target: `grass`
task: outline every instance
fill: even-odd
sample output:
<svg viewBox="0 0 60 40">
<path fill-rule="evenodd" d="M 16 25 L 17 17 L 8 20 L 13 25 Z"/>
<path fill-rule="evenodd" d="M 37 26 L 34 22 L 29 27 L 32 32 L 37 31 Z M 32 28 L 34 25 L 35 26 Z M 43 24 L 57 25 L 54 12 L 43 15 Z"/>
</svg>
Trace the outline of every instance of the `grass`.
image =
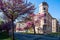
<svg viewBox="0 0 60 40">
<path fill-rule="evenodd" d="M 0 33 L 0 40 L 12 40 L 12 38 L 8 36 L 8 33 L 7 32 L 4 32 Z"/>
<path fill-rule="evenodd" d="M 13 40 L 10 38 L 6 38 L 4 39 L 0 39 L 1 40 Z"/>
<path fill-rule="evenodd" d="M 17 32 L 23 34 L 34 35 L 43 35 L 45 34 L 40 34 L 36 33 L 38 34 L 31 33 L 27 32 L 29 33 L 23 32 Z"/>
<path fill-rule="evenodd" d="M 46 36 L 55 37 L 60 37 L 60 32 L 55 32 L 57 33 L 51 33 L 46 35 Z"/>
<path fill-rule="evenodd" d="M 8 36 L 8 33 L 7 32 L 4 32 L 0 33 L 0 40 L 12 40 L 12 38 Z M 48 35 L 53 37 L 54 36 L 60 36 L 60 32 L 56 32 L 58 33 L 52 33 L 45 35 L 47 36 Z M 37 35 L 43 35 L 45 34 L 40 34 L 28 33 L 23 33 L 21 34 L 26 34 Z M 15 40 L 18 40 L 16 37 Z"/>
<path fill-rule="evenodd" d="M 55 32 L 57 33 L 49 33 L 52 35 L 59 35 L 60 37 L 60 32 Z"/>
<path fill-rule="evenodd" d="M 52 33 L 46 34 L 47 35 L 58 36 L 60 36 L 60 32 L 55 32 L 57 33 Z M 38 34 L 30 33 L 20 32 L 23 34 L 27 34 L 38 35 L 45 35 L 45 34 Z"/>
</svg>

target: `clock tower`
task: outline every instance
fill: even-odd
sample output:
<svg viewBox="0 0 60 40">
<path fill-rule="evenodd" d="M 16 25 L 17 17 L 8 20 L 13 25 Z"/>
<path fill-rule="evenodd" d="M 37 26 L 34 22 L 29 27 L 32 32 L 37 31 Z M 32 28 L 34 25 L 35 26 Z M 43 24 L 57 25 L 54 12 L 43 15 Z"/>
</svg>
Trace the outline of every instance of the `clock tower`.
<svg viewBox="0 0 60 40">
<path fill-rule="evenodd" d="M 45 2 L 42 2 L 39 6 L 39 13 L 47 13 L 48 11 L 48 7 L 49 7 L 47 3 L 48 2 L 43 1 Z"/>
</svg>

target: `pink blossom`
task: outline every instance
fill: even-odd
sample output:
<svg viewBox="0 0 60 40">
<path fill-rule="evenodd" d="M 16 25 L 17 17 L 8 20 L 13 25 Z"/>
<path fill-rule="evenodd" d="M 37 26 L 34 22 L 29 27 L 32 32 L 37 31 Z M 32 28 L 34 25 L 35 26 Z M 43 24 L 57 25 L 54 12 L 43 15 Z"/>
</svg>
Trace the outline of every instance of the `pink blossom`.
<svg viewBox="0 0 60 40">
<path fill-rule="evenodd" d="M 31 17 L 35 16 L 35 14 L 30 14 Z"/>
<path fill-rule="evenodd" d="M 25 30 L 30 28 L 31 27 L 27 26 L 23 28 L 25 29 Z"/>
<path fill-rule="evenodd" d="M 38 20 L 36 21 L 34 22 L 37 23 L 40 21 Z"/>
<path fill-rule="evenodd" d="M 29 21 L 25 24 L 28 26 L 32 25 L 32 23 L 33 22 Z"/>
<path fill-rule="evenodd" d="M 25 29 L 21 28 L 16 28 L 16 30 L 23 31 Z"/>
<path fill-rule="evenodd" d="M 29 21 L 26 23 L 26 27 L 23 29 L 29 29 L 31 27 L 32 23 L 33 22 Z"/>
<path fill-rule="evenodd" d="M 44 14 L 39 15 L 42 17 L 44 17 Z"/>
</svg>

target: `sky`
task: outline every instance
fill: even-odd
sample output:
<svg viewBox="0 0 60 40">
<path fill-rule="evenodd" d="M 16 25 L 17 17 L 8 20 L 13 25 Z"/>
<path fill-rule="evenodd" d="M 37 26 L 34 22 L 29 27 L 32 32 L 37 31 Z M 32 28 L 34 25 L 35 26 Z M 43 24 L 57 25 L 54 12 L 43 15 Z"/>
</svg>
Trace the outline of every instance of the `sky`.
<svg viewBox="0 0 60 40">
<path fill-rule="evenodd" d="M 60 0 L 45 0 L 46 3 L 47 2 L 49 6 L 48 10 L 49 12 L 52 16 L 53 17 L 58 19 L 59 21 L 60 17 Z M 35 8 L 35 13 L 36 15 L 39 11 L 39 6 L 44 0 L 27 0 L 34 4 L 36 9 Z"/>
</svg>

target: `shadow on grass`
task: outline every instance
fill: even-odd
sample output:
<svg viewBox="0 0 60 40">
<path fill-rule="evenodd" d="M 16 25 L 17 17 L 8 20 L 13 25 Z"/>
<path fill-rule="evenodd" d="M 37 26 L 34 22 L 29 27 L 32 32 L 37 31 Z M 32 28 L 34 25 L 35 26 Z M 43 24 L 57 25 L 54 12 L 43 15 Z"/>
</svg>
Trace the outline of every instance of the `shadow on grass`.
<svg viewBox="0 0 60 40">
<path fill-rule="evenodd" d="M 0 40 L 11 40 L 11 37 L 9 37 L 7 32 L 3 32 L 1 33 L 0 34 Z"/>
</svg>

